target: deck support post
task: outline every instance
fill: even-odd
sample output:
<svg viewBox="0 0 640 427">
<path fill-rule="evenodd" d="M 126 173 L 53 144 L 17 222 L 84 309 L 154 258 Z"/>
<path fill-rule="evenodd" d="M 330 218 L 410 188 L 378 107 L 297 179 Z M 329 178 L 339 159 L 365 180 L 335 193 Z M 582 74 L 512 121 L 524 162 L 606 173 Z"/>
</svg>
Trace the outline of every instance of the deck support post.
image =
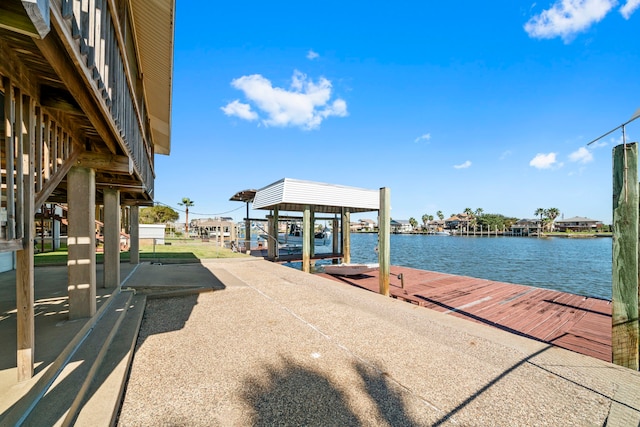
<svg viewBox="0 0 640 427">
<path fill-rule="evenodd" d="M 140 259 L 139 252 L 139 206 L 133 204 L 130 208 L 129 223 L 130 245 L 129 249 L 130 257 L 130 264 L 139 264 Z"/>
<path fill-rule="evenodd" d="M 247 201 L 246 204 L 245 230 L 245 252 L 246 254 L 250 254 L 251 237 L 251 222 L 249 214 L 249 201 Z"/>
<path fill-rule="evenodd" d="M 271 216 L 268 220 L 267 233 L 267 241 L 265 242 L 267 246 L 267 257 L 272 260 L 277 259 L 279 254 L 279 243 L 278 239 L 279 235 L 279 211 L 276 205 L 273 210 L 273 214 Z"/>
<path fill-rule="evenodd" d="M 613 249 L 612 282 L 612 360 L 614 364 L 624 366 L 635 370 L 639 370 L 639 360 L 638 277 L 639 198 L 638 193 L 638 149 L 636 143 L 619 145 L 613 148 Z"/>
<path fill-rule="evenodd" d="M 120 220 L 120 192 L 114 189 L 106 188 L 103 190 L 104 200 L 104 228 L 103 232 L 104 238 L 104 260 L 103 283 L 103 288 L 117 288 L 120 284 Z"/>
<path fill-rule="evenodd" d="M 92 317 L 96 311 L 96 254 L 95 205 L 95 170 L 74 165 L 67 174 L 68 190 L 68 283 L 69 305 L 69 319 Z"/>
<path fill-rule="evenodd" d="M 342 243 L 343 263 L 351 263 L 350 252 L 350 212 L 349 208 L 342 208 L 342 218 L 341 222 L 342 228 Z"/>
<path fill-rule="evenodd" d="M 30 97 L 25 97 L 24 107 L 21 102 L 15 108 L 26 109 L 21 116 L 25 125 L 20 127 L 27 132 L 23 136 L 20 132 L 19 143 L 23 146 L 22 158 L 17 160 L 23 164 L 23 176 L 17 178 L 23 180 L 24 193 L 23 198 L 24 205 L 23 214 L 23 249 L 16 252 L 16 289 L 17 333 L 17 381 L 24 381 L 33 377 L 34 371 L 35 333 L 34 286 L 34 250 L 35 218 L 34 195 L 35 181 L 34 175 L 35 169 L 35 151 L 33 103 Z"/>
<path fill-rule="evenodd" d="M 339 222 L 337 218 L 332 219 L 332 250 L 333 254 L 335 254 L 339 253 L 340 249 L 339 240 L 339 230 L 338 226 Z M 332 262 L 337 264 L 337 259 L 334 258 Z"/>
<path fill-rule="evenodd" d="M 378 246 L 379 268 L 379 291 L 381 295 L 389 296 L 390 272 L 390 189 L 383 186 L 380 190 L 379 230 L 378 233 L 379 242 Z"/>
<path fill-rule="evenodd" d="M 303 216 L 303 221 L 302 242 L 303 240 L 302 255 L 302 271 L 307 273 L 311 272 L 310 271 L 311 247 L 313 239 L 313 235 L 311 223 L 311 209 L 310 205 L 304 205 Z"/>
<path fill-rule="evenodd" d="M 310 258 L 312 259 L 315 255 L 315 213 L 313 207 L 312 207 L 310 212 L 309 227 L 308 227 L 311 238 L 310 249 Z"/>
</svg>

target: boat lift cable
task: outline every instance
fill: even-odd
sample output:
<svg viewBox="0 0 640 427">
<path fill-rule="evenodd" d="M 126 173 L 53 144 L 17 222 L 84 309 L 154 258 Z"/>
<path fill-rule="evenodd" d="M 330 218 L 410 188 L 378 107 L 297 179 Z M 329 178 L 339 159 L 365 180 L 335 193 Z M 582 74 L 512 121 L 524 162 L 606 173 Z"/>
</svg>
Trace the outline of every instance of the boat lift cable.
<svg viewBox="0 0 640 427">
<path fill-rule="evenodd" d="M 632 115 L 631 119 L 597 138 L 585 145 L 588 146 L 605 137 L 609 135 L 618 129 L 622 128 L 622 132 L 623 144 L 625 148 L 623 152 L 624 158 L 624 171 L 625 201 L 627 201 L 628 193 L 627 173 L 628 167 L 627 162 L 626 139 L 626 133 L 625 126 L 640 117 L 640 108 Z"/>
<path fill-rule="evenodd" d="M 625 126 L 637 119 L 640 118 L 640 107 L 634 114 L 631 118 L 631 119 L 624 123 L 609 131 L 595 139 L 586 144 L 588 146 L 592 144 L 609 135 L 615 131 L 621 128 L 622 128 L 623 136 L 623 143 L 626 144 L 626 141 L 624 141 L 625 135 Z"/>
<path fill-rule="evenodd" d="M 194 215 L 203 216 L 218 216 L 234 212 L 244 207 L 242 206 L 238 206 L 240 207 L 225 212 L 217 213 L 201 213 L 190 211 L 190 214 Z M 185 212 L 185 210 L 183 209 L 176 208 L 170 205 L 163 203 L 159 201 L 156 201 L 155 204 L 158 205 L 168 207 L 176 211 L 181 212 Z"/>
</svg>

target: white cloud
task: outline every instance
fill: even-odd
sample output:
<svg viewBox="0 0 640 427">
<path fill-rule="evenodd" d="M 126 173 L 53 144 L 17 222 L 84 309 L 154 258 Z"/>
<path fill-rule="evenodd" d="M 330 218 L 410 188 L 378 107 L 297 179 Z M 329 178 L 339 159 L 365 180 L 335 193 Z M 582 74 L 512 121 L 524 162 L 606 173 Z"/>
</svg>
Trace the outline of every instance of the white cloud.
<svg viewBox="0 0 640 427">
<path fill-rule="evenodd" d="M 507 150 L 503 152 L 499 158 L 499 160 L 503 160 L 511 156 L 512 155 L 512 151 L 511 150 Z"/>
<path fill-rule="evenodd" d="M 472 163 L 470 163 L 472 162 L 467 160 L 464 163 L 457 165 L 452 166 L 456 169 L 465 169 L 470 167 Z"/>
<path fill-rule="evenodd" d="M 623 16 L 624 18 L 628 20 L 635 10 L 639 7 L 640 7 L 640 0 L 627 0 L 626 4 L 624 5 L 620 8 L 620 12 Z"/>
<path fill-rule="evenodd" d="M 290 90 L 273 86 L 271 82 L 260 74 L 248 75 L 235 79 L 230 83 L 233 87 L 242 91 L 255 108 L 265 115 L 262 119 L 262 123 L 267 126 L 285 127 L 289 126 L 298 127 L 309 130 L 318 128 L 323 120 L 331 116 L 343 117 L 348 115 L 346 102 L 339 98 L 331 102 L 332 88 L 331 82 L 325 78 L 320 78 L 316 84 L 304 74 L 296 70 L 292 77 Z"/>
<path fill-rule="evenodd" d="M 310 60 L 313 60 L 319 57 L 319 54 L 316 52 L 312 50 L 309 50 L 306 57 Z"/>
<path fill-rule="evenodd" d="M 235 100 L 220 109 L 228 116 L 236 116 L 243 119 L 251 121 L 257 119 L 258 115 L 253 111 L 251 111 L 251 105 L 241 103 L 239 100 Z"/>
<path fill-rule="evenodd" d="M 421 141 L 430 141 L 431 137 L 431 135 L 429 132 L 418 137 L 413 141 L 416 143 L 417 143 Z"/>
<path fill-rule="evenodd" d="M 598 22 L 605 17 L 608 12 L 617 4 L 617 0 L 556 0 L 556 2 L 548 9 L 533 17 L 525 24 L 524 29 L 531 37 L 538 38 L 549 38 L 560 37 L 566 42 L 570 41 L 573 36 L 577 33 L 585 30 L 594 23 Z M 632 2 L 637 2 L 640 0 L 629 0 L 625 8 Z"/>
<path fill-rule="evenodd" d="M 548 169 L 558 162 L 556 159 L 557 154 L 552 152 L 553 153 L 544 154 L 540 153 L 535 156 L 529 163 L 530 166 L 540 169 Z"/>
<path fill-rule="evenodd" d="M 585 164 L 590 162 L 593 161 L 593 156 L 591 152 L 586 148 L 584 147 L 580 147 L 579 149 L 573 152 L 569 155 L 569 160 L 573 162 L 577 162 Z"/>
</svg>

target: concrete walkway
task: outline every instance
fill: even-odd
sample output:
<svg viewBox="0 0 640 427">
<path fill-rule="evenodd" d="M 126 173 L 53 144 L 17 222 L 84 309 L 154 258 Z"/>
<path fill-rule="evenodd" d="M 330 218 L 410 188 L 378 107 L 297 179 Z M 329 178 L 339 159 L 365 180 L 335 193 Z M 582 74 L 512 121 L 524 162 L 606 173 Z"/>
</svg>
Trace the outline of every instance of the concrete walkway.
<svg viewBox="0 0 640 427">
<path fill-rule="evenodd" d="M 179 425 L 199 426 L 346 425 L 430 426 L 441 425 L 488 426 L 637 426 L 640 422 L 640 373 L 483 325 L 376 294 L 259 259 L 216 259 L 194 266 L 141 264 L 126 284 L 132 287 L 177 284 L 197 275 L 199 281 L 218 283 L 213 292 L 188 296 L 148 300 L 118 424 L 122 426 Z"/>
</svg>

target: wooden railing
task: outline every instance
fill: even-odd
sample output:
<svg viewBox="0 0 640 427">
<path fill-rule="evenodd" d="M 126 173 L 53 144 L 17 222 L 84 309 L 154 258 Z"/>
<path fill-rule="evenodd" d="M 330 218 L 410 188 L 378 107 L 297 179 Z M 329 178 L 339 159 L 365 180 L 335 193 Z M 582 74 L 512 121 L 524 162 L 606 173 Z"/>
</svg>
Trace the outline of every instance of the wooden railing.
<svg viewBox="0 0 640 427">
<path fill-rule="evenodd" d="M 23 238 L 26 234 L 25 226 L 31 213 L 33 204 L 41 204 L 62 179 L 73 164 L 78 151 L 73 149 L 74 141 L 69 131 L 61 124 L 48 114 L 29 96 L 21 91 L 9 77 L 2 77 L 2 95 L 4 116 L 2 142 L 0 149 L 0 158 L 2 166 L 2 185 L 0 192 L 2 203 L 0 214 L 0 252 L 23 249 Z M 27 203 L 28 194 L 35 194 L 35 202 Z M 29 186 L 33 186 L 33 191 L 29 191 Z"/>
<path fill-rule="evenodd" d="M 153 149 L 148 140 L 146 109 L 138 74 L 135 56 L 127 54 L 127 40 L 133 40 L 126 13 L 120 14 L 113 10 L 115 4 L 114 0 L 51 0 L 51 7 L 55 16 L 59 14 L 74 40 L 69 41 L 84 60 L 83 65 L 92 77 L 91 83 L 102 98 L 102 107 L 107 110 L 119 134 L 118 137 L 123 144 L 149 194 L 153 193 Z M 124 17 L 124 22 L 120 22 L 120 16 Z"/>
</svg>

